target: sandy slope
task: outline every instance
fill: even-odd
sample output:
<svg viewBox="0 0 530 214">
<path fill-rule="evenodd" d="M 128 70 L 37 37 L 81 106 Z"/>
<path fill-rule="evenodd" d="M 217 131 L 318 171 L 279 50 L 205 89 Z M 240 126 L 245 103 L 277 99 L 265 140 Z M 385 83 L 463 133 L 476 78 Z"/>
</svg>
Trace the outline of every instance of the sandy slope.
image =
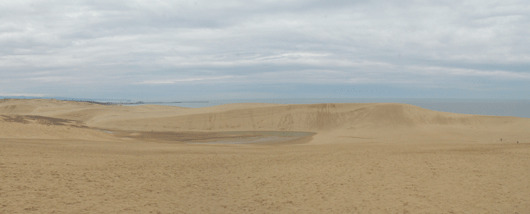
<svg viewBox="0 0 530 214">
<path fill-rule="evenodd" d="M 232 213 L 236 212 L 279 213 L 530 213 L 530 119 L 511 117 L 498 117 L 444 113 L 402 104 L 325 104 L 305 105 L 235 104 L 196 109 L 153 105 L 139 106 L 111 106 L 51 100 L 1 100 L 0 108 L 0 213 L 158 213 Z M 224 131 L 304 131 L 316 133 L 308 143 L 293 145 L 193 145 L 152 140 L 148 138 L 125 138 L 121 135 L 102 132 L 100 129 L 154 134 L 197 131 L 215 134 Z"/>
</svg>

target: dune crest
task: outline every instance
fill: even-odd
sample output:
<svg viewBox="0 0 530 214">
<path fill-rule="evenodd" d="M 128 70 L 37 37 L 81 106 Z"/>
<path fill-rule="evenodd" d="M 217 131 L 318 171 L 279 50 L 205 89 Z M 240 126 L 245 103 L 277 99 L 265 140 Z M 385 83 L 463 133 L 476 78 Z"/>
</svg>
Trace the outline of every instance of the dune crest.
<svg viewBox="0 0 530 214">
<path fill-rule="evenodd" d="M 0 114 L 9 115 L 37 115 L 63 119 L 79 121 L 90 128 L 120 130 L 172 132 L 193 131 L 293 131 L 314 132 L 318 134 L 311 143 L 382 142 L 394 139 L 402 142 L 418 138 L 427 139 L 433 136 L 442 136 L 436 139 L 445 139 L 449 141 L 457 137 L 468 141 L 485 142 L 493 142 L 504 133 L 508 133 L 515 138 L 523 138 L 528 136 L 525 127 L 530 127 L 530 119 L 511 117 L 500 117 L 458 114 L 432 111 L 412 105 L 391 103 L 359 104 L 318 104 L 296 105 L 260 104 L 231 104 L 197 109 L 167 106 L 148 105 L 144 106 L 110 106 L 75 102 L 51 100 L 11 100 L 0 104 Z"/>
</svg>

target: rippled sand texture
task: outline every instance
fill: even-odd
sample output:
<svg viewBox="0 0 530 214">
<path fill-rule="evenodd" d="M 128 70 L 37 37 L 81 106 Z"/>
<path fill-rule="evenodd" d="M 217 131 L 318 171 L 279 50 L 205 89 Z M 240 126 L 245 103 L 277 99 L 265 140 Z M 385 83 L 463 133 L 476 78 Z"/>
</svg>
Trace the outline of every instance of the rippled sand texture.
<svg viewBox="0 0 530 214">
<path fill-rule="evenodd" d="M 529 213 L 530 206 L 530 119 L 468 115 L 436 112 L 409 105 L 395 104 L 328 104 L 306 105 L 236 104 L 196 109 L 162 106 L 105 106 L 93 104 L 47 100 L 1 100 L 0 105 L 0 213 L 521 213 Z M 315 134 L 300 136 L 292 132 L 301 132 Z"/>
</svg>

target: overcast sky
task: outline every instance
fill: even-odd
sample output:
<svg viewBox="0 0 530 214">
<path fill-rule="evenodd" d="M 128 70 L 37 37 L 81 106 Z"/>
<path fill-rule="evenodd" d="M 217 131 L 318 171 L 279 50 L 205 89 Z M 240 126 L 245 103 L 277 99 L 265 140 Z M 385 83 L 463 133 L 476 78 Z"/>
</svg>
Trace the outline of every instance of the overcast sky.
<svg viewBox="0 0 530 214">
<path fill-rule="evenodd" d="M 153 100 L 275 98 L 495 98 L 530 99 L 530 3 L 526 1 L 354 1 L 316 1 L 306 0 L 294 1 L 280 0 L 242 1 L 229 0 L 193 1 L 135 0 L 37 1 L 0 1 L 0 96 L 19 95 L 61 96 L 83 98 L 119 98 Z"/>
</svg>

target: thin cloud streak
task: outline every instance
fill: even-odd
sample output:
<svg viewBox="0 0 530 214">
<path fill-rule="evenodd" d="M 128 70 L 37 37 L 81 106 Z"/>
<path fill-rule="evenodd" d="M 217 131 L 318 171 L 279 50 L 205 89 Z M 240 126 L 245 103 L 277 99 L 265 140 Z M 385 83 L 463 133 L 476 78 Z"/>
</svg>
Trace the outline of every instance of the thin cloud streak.
<svg viewBox="0 0 530 214">
<path fill-rule="evenodd" d="M 212 77 L 192 78 L 175 79 L 167 80 L 148 80 L 136 83 L 139 84 L 172 84 L 184 82 L 196 82 L 207 81 L 216 80 L 229 79 L 234 77 L 232 76 L 224 76 L 220 77 Z"/>
<path fill-rule="evenodd" d="M 9 97 L 17 97 L 21 96 L 28 97 L 41 97 L 50 96 L 47 94 L 34 94 L 18 93 L 0 93 L 0 96 Z"/>
</svg>

